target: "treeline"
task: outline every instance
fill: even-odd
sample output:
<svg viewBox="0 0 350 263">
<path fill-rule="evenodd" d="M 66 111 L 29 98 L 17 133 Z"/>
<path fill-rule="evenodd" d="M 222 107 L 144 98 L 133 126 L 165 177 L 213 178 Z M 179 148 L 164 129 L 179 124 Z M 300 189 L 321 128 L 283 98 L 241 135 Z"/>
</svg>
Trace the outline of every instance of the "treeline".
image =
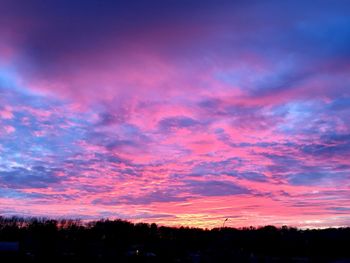
<svg viewBox="0 0 350 263">
<path fill-rule="evenodd" d="M 273 226 L 268 226 L 257 228 L 252 227 L 239 229 L 231 228 L 217 228 L 210 230 L 206 229 L 182 227 L 178 228 L 159 226 L 155 224 L 133 223 L 121 220 L 102 220 L 86 223 L 76 220 L 54 220 L 42 218 L 22 218 L 14 217 L 10 218 L 0 217 L 0 259 L 18 259 L 24 262 L 76 262 L 84 260 L 90 262 L 350 262 L 350 228 L 334 228 L 314 230 L 302 230 L 290 227 L 277 228 Z M 18 243 L 18 249 L 13 249 Z"/>
</svg>

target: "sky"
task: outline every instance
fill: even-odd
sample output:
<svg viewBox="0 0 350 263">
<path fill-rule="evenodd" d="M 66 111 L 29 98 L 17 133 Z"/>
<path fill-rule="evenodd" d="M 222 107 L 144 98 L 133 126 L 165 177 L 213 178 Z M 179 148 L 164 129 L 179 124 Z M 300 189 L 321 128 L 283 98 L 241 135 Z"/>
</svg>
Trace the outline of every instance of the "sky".
<svg viewBox="0 0 350 263">
<path fill-rule="evenodd" d="M 171 226 L 220 227 L 227 217 L 226 226 L 235 227 L 267 225 L 309 227 L 350 226 L 350 1 L 235 1 L 153 0 L 145 1 L 51 0 L 0 0 L 0 216 L 39 216 L 93 220 L 101 218 L 119 218 L 136 222 L 145 222 Z"/>
</svg>

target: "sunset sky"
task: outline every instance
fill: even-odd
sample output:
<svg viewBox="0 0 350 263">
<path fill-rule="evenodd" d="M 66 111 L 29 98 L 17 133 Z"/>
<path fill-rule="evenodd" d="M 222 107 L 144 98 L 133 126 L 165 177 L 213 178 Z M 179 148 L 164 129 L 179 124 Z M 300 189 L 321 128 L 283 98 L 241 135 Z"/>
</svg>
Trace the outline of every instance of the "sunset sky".
<svg viewBox="0 0 350 263">
<path fill-rule="evenodd" d="M 92 219 L 115 218 L 173 226 L 221 227 L 227 217 L 226 226 L 235 227 L 268 225 L 287 225 L 304 227 L 350 226 L 350 1 L 275 1 L 139 0 L 112 1 L 102 0 L 0 0 L 0 215 L 38 216 Z"/>
</svg>

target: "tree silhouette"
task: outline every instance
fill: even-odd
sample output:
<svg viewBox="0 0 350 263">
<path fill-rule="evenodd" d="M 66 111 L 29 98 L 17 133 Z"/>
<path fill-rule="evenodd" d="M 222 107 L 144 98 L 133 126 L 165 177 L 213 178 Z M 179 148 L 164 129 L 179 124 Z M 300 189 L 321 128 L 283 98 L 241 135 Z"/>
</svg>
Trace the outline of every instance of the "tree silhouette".
<svg viewBox="0 0 350 263">
<path fill-rule="evenodd" d="M 274 226 L 266 226 L 258 228 L 250 227 L 238 229 L 232 228 L 216 228 L 211 230 L 185 227 L 175 228 L 143 223 L 134 224 L 128 221 L 107 219 L 85 223 L 78 220 L 67 219 L 57 220 L 38 218 L 0 217 L 0 261 L 20 260 L 22 262 L 75 262 L 84 260 L 90 262 L 250 262 L 337 262 L 349 262 L 350 258 L 350 228 L 338 228 L 302 230 L 285 226 L 278 228 Z M 6 251 L 6 246 L 19 242 L 19 251 Z"/>
</svg>

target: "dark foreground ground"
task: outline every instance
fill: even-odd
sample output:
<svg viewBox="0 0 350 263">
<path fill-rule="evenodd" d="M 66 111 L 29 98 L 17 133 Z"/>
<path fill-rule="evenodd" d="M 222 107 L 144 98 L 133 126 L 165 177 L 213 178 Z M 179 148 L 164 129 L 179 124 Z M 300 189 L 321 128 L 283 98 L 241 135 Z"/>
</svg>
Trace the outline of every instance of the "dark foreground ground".
<svg viewBox="0 0 350 263">
<path fill-rule="evenodd" d="M 238 229 L 228 228 L 220 228 L 209 230 L 193 228 L 181 228 L 159 227 L 155 224 L 134 224 L 120 220 L 103 220 L 86 224 L 72 220 L 61 220 L 6 218 L 0 217 L 0 262 L 126 262 L 240 262 L 335 262 L 339 263 L 350 262 L 350 228 L 327 229 L 321 230 L 302 230 L 286 227 L 278 228 L 271 226 Z"/>
</svg>

